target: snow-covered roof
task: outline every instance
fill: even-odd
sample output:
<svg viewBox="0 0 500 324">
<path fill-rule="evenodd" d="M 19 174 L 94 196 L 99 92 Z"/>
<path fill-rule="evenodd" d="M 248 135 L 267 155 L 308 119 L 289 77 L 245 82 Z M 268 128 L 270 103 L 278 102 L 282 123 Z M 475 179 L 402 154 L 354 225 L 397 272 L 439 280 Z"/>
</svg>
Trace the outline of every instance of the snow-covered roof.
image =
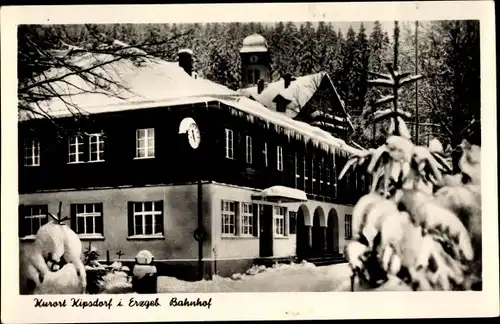
<svg viewBox="0 0 500 324">
<path fill-rule="evenodd" d="M 252 96 L 254 99 L 268 108 L 276 111 L 276 104 L 274 100 L 278 94 L 291 101 L 287 107 L 286 114 L 291 117 L 295 117 L 300 110 L 311 98 L 313 96 L 322 80 L 324 73 L 318 73 L 305 76 L 297 77 L 296 80 L 291 82 L 288 88 L 285 87 L 283 78 L 275 82 L 269 83 L 259 95 L 258 91 L 258 87 L 254 86 L 247 88 L 241 89 L 238 91 L 248 97 Z"/>
<path fill-rule="evenodd" d="M 286 89 L 285 87 L 285 83 L 283 78 L 275 82 L 269 83 L 259 95 L 258 90 L 258 86 L 253 86 L 248 88 L 240 89 L 239 92 L 248 97 L 250 97 L 272 110 L 276 111 L 277 107 L 275 99 L 278 95 L 290 101 L 286 108 L 285 114 L 291 118 L 295 118 L 303 107 L 306 105 L 316 92 L 325 78 L 331 85 L 338 100 L 339 105 L 343 114 L 347 118 L 343 122 L 347 121 L 350 125 L 352 127 L 351 121 L 349 119 L 343 103 L 338 94 L 329 76 L 325 71 L 313 74 L 297 77 L 290 84 Z"/>
<path fill-rule="evenodd" d="M 128 59 L 122 59 L 94 69 L 93 72 L 103 76 L 96 81 L 103 81 L 107 79 L 116 81 L 124 87 L 115 86 L 110 82 L 105 83 L 112 87 L 108 91 L 103 88 L 95 89 L 94 86 L 75 74 L 69 75 L 60 81 L 50 82 L 51 87 L 61 95 L 64 101 L 58 98 L 40 103 L 41 107 L 55 117 L 66 116 L 72 110 L 78 109 L 81 113 L 93 113 L 106 112 L 104 107 L 125 104 L 169 100 L 174 98 L 207 95 L 236 95 L 237 93 L 226 87 L 205 79 L 192 79 L 177 63 L 164 61 L 153 57 L 141 57 L 143 63 L 137 64 Z M 115 59 L 112 55 L 104 54 L 86 54 L 72 62 L 82 68 L 90 67 L 100 62 L 110 62 Z M 53 79 L 66 75 L 71 72 L 66 68 L 48 70 L 41 79 Z M 29 118 L 30 116 L 21 115 L 21 119 Z M 33 109 L 38 109 L 35 105 L 31 105 Z"/>
<path fill-rule="evenodd" d="M 261 52 L 267 52 L 268 50 L 267 42 L 263 36 L 259 34 L 255 33 L 251 35 L 246 37 L 243 41 L 242 48 L 240 49 L 240 53 L 249 53 L 256 52 L 254 53 Z"/>
<path fill-rule="evenodd" d="M 269 109 L 263 105 L 240 94 L 224 86 L 202 78 L 195 79 L 189 76 L 177 63 L 164 61 L 153 57 L 142 57 L 143 62 L 138 65 L 128 59 L 122 59 L 99 67 L 93 72 L 100 73 L 107 78 L 114 80 L 125 86 L 127 90 L 115 89 L 107 93 L 101 90 L 95 92 L 92 86 L 79 77 L 73 74 L 56 82 L 51 82 L 51 86 L 64 96 L 65 100 L 75 106 L 83 113 L 94 114 L 159 107 L 163 107 L 214 101 L 218 101 L 232 107 L 233 111 L 237 111 L 246 115 L 249 120 L 260 118 L 266 122 L 281 126 L 287 135 L 307 141 L 311 140 L 317 146 L 321 145 L 325 149 L 330 149 L 352 154 L 359 153 L 359 150 L 349 146 L 343 140 L 335 138 L 329 133 L 303 122 L 297 121 L 287 116 Z M 54 118 L 72 116 L 67 104 L 59 99 L 54 99 L 49 102 L 45 102 L 43 106 Z M 74 61 L 83 68 L 100 61 L 105 62 L 113 60 L 113 56 L 106 54 L 85 54 Z M 63 68 L 58 70 L 54 69 L 45 74 L 49 79 L 66 75 L 69 71 Z M 43 117 L 32 114 L 19 116 L 21 120 Z M 76 85 L 71 87 L 68 83 Z"/>
<path fill-rule="evenodd" d="M 264 198 L 276 200 L 284 202 L 294 202 L 307 201 L 308 199 L 306 194 L 304 191 L 293 188 L 282 186 L 273 186 L 263 190 L 259 193 L 253 196 Z"/>
</svg>

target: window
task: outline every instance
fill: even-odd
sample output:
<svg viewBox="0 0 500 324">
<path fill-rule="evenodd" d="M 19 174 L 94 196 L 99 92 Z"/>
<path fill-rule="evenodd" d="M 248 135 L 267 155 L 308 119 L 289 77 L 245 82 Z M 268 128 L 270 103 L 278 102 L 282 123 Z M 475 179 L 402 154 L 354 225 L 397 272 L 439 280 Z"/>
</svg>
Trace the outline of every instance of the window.
<svg viewBox="0 0 500 324">
<path fill-rule="evenodd" d="M 136 158 L 140 159 L 141 158 L 153 158 L 155 155 L 155 137 L 154 139 L 155 132 L 154 128 L 150 128 L 146 129 L 140 129 L 136 130 Z"/>
<path fill-rule="evenodd" d="M 323 194 L 324 188 L 324 178 L 325 174 L 324 169 L 324 157 L 321 157 L 319 165 L 319 193 L 322 194 Z"/>
<path fill-rule="evenodd" d="M 84 141 L 82 136 L 78 135 L 74 135 L 74 136 L 69 137 L 69 163 L 79 163 L 84 162 L 83 155 L 84 151 L 83 147 L 84 145 Z"/>
<path fill-rule="evenodd" d="M 332 198 L 336 198 L 337 196 L 337 189 L 338 183 L 336 173 L 336 158 L 334 153 L 332 156 L 332 163 L 333 161 L 332 168 L 332 172 L 331 176 L 332 184 L 332 190 L 331 194 Z"/>
<path fill-rule="evenodd" d="M 352 237 L 352 215 L 345 214 L 345 239 L 351 239 Z"/>
<path fill-rule="evenodd" d="M 277 170 L 282 171 L 283 171 L 283 153 L 282 148 L 281 146 L 277 146 Z"/>
<path fill-rule="evenodd" d="M 285 102 L 282 100 L 284 99 L 280 100 L 276 103 L 276 108 L 277 112 L 285 113 L 286 111 L 287 106 L 287 102 Z"/>
<path fill-rule="evenodd" d="M 316 193 L 317 185 L 317 168 L 315 165 L 315 159 L 314 154 L 311 160 L 312 176 L 312 192 Z"/>
<path fill-rule="evenodd" d="M 247 135 L 246 138 L 246 162 L 250 164 L 252 163 L 252 139 L 251 137 Z"/>
<path fill-rule="evenodd" d="M 87 136 L 77 135 L 70 136 L 68 140 L 69 147 L 68 148 L 68 163 L 100 162 L 104 161 L 104 134 L 100 133 L 95 133 Z M 88 148 L 88 156 L 84 153 Z M 88 137 L 88 147 L 86 142 Z"/>
<path fill-rule="evenodd" d="M 264 157 L 264 164 L 266 168 L 268 165 L 268 157 L 267 142 L 265 142 L 264 145 L 263 153 Z"/>
<path fill-rule="evenodd" d="M 327 163 L 325 167 L 325 177 L 327 189 L 328 187 L 329 189 L 331 182 L 330 183 L 331 178 L 331 170 L 329 164 Z"/>
<path fill-rule="evenodd" d="M 304 180 L 302 179 L 303 175 L 303 159 L 299 153 L 295 153 L 295 171 L 296 183 L 295 187 L 298 189 L 303 190 L 304 188 Z"/>
<path fill-rule="evenodd" d="M 226 158 L 231 159 L 235 158 L 234 157 L 233 142 L 233 131 L 230 129 L 225 128 L 225 146 Z"/>
<path fill-rule="evenodd" d="M 276 207 L 275 205 L 274 210 L 274 232 L 276 236 L 284 236 L 285 234 L 285 208 L 283 207 Z"/>
<path fill-rule="evenodd" d="M 222 201 L 221 212 L 222 217 L 221 222 L 222 227 L 221 232 L 222 234 L 231 235 L 235 235 L 236 213 L 235 202 L 231 201 Z"/>
<path fill-rule="evenodd" d="M 39 166 L 40 164 L 40 141 L 36 139 L 32 139 L 30 140 L 26 140 L 25 143 L 24 165 L 27 166 Z"/>
<path fill-rule="evenodd" d="M 248 84 L 257 84 L 257 83 L 260 78 L 260 71 L 261 70 L 249 68 L 247 72 L 247 80 Z"/>
<path fill-rule="evenodd" d="M 104 143 L 103 134 L 93 134 L 89 135 L 89 161 L 93 162 L 97 162 L 104 161 Z"/>
<path fill-rule="evenodd" d="M 20 206 L 19 214 L 20 220 L 19 228 L 20 230 L 20 237 L 35 236 L 38 231 L 40 227 L 47 223 L 48 219 L 48 205 L 28 205 L 26 206 Z"/>
<path fill-rule="evenodd" d="M 150 237 L 159 237 L 163 238 L 164 231 L 163 218 L 163 201 L 147 201 L 143 202 L 129 202 L 129 236 L 133 238 Z"/>
<path fill-rule="evenodd" d="M 309 176 L 310 166 L 307 160 L 307 157 L 304 153 L 303 161 L 304 179 L 304 191 L 305 189 L 306 193 L 310 193 L 310 189 Z"/>
<path fill-rule="evenodd" d="M 103 224 L 102 203 L 86 203 L 84 204 L 71 204 L 71 226 L 74 231 L 78 234 L 82 236 L 103 236 Z"/>
<path fill-rule="evenodd" d="M 241 235 L 252 235 L 254 234 L 253 229 L 253 204 L 251 203 L 242 203 L 241 213 L 240 217 L 241 225 Z"/>
</svg>

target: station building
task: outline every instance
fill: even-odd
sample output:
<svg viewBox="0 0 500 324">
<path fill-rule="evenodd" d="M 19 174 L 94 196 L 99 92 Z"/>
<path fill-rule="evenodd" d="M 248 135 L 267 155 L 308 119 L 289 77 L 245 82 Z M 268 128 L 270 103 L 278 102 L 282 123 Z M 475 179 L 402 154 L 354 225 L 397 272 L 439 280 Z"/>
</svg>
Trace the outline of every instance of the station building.
<svg viewBox="0 0 500 324">
<path fill-rule="evenodd" d="M 121 261 L 132 262 L 137 251 L 147 249 L 153 253 L 160 273 L 184 279 L 210 278 L 215 274 L 225 276 L 242 271 L 259 262 L 288 259 L 341 258 L 343 249 L 351 234 L 351 214 L 353 205 L 366 189 L 361 175 L 350 173 L 345 180 L 339 181 L 338 174 L 349 156 L 358 150 L 346 143 L 352 124 L 328 74 L 320 73 L 308 76 L 286 75 L 276 81 L 271 80 L 270 57 L 264 37 L 253 34 L 244 40 L 241 48 L 242 68 L 242 88 L 236 91 L 197 76 L 193 68 L 193 53 L 188 50 L 179 52 L 179 62 L 167 62 L 150 56 L 140 64 L 127 60 L 115 61 L 109 72 L 118 74 L 131 90 L 126 99 L 90 92 L 71 95 L 72 104 L 89 113 L 88 117 L 75 119 L 63 101 L 47 102 L 59 127 L 54 127 L 54 121 L 32 115 L 19 116 L 19 235 L 21 256 L 31 246 L 38 228 L 60 211 L 67 223 L 78 234 L 86 248 L 90 245 L 97 248 L 103 261 L 108 251 L 113 260 L 118 251 L 122 251 Z M 106 59 L 96 55 L 82 58 L 82 64 L 91 59 Z"/>
</svg>

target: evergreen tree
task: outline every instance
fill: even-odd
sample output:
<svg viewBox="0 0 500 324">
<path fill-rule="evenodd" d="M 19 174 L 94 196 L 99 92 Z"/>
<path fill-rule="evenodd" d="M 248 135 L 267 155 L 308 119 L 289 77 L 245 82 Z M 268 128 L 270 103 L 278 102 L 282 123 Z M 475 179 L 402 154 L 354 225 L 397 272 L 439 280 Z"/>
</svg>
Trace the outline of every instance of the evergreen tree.
<svg viewBox="0 0 500 324">
<path fill-rule="evenodd" d="M 348 113 L 355 109 L 356 102 L 355 95 L 353 89 L 353 85 L 355 85 L 357 77 L 356 72 L 353 67 L 355 59 L 355 55 L 357 46 L 356 38 L 356 34 L 351 25 L 347 32 L 345 44 L 342 47 L 340 52 L 342 59 L 342 64 L 341 75 L 342 81 L 340 85 L 341 92 L 343 96 L 346 106 Z"/>
<path fill-rule="evenodd" d="M 344 69 L 344 54 L 345 40 L 343 34 L 339 28 L 336 39 L 337 39 L 333 55 L 333 61 L 331 62 L 330 69 L 333 77 L 333 81 L 336 88 L 339 93 L 340 98 L 345 101 L 347 85 L 346 86 L 347 81 L 345 80 L 343 67 Z"/>
<path fill-rule="evenodd" d="M 355 52 L 354 67 L 354 71 L 353 71 L 356 75 L 356 82 L 353 89 L 354 93 L 355 100 L 353 108 L 353 112 L 356 112 L 356 114 L 360 114 L 362 112 L 365 105 L 365 97 L 367 92 L 368 86 L 368 76 L 367 71 L 369 67 L 369 56 L 370 52 L 368 40 L 365 31 L 364 25 L 361 23 L 360 29 L 357 36 L 357 47 Z"/>
<path fill-rule="evenodd" d="M 318 40 L 311 22 L 307 22 L 301 26 L 299 36 L 301 41 L 296 53 L 299 53 L 300 58 L 298 63 L 299 63 L 298 69 L 296 69 L 299 75 L 306 75 L 314 73 L 319 72 L 320 68 L 320 59 L 321 59 L 318 46 Z"/>
<path fill-rule="evenodd" d="M 317 50 L 318 59 L 317 59 L 320 70 L 329 72 L 330 63 L 333 59 L 334 53 L 334 49 L 336 41 L 336 35 L 332 35 L 333 30 L 331 24 L 327 24 L 324 22 L 319 22 L 316 32 L 315 39 Z"/>
</svg>

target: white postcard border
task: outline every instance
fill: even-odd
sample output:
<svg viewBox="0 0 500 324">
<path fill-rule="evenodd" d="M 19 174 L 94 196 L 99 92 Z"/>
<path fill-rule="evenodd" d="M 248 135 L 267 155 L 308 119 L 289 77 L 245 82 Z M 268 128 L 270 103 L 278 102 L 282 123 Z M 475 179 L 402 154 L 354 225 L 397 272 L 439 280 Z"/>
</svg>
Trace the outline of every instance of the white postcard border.
<svg viewBox="0 0 500 324">
<path fill-rule="evenodd" d="M 496 135 L 495 21 L 493 1 L 464 1 L 432 2 L 342 3 L 202 5 L 90 6 L 3 7 L 1 13 L 1 44 L 2 162 L 1 222 L 2 226 L 2 320 L 8 323 L 49 322 L 168 321 L 325 319 L 378 318 L 476 317 L 499 315 L 498 223 Z M 121 307 L 81 309 L 68 307 L 62 309 L 34 308 L 34 297 L 18 295 L 18 239 L 16 230 L 18 197 L 17 184 L 17 114 L 16 107 L 16 25 L 30 23 L 50 24 L 69 23 L 136 23 L 260 21 L 375 21 L 390 21 L 395 20 L 408 20 L 480 19 L 481 57 L 482 144 L 483 204 L 483 292 L 449 292 L 413 293 L 391 292 L 326 293 L 252 293 L 134 295 L 139 300 L 150 300 L 158 297 L 162 307 L 140 308 Z M 213 299 L 211 308 L 168 307 L 170 297 Z M 60 300 L 74 297 L 89 300 L 113 298 L 116 304 L 121 297 L 125 303 L 131 296 L 119 295 L 100 295 L 66 296 L 42 296 L 48 300 Z"/>
</svg>

